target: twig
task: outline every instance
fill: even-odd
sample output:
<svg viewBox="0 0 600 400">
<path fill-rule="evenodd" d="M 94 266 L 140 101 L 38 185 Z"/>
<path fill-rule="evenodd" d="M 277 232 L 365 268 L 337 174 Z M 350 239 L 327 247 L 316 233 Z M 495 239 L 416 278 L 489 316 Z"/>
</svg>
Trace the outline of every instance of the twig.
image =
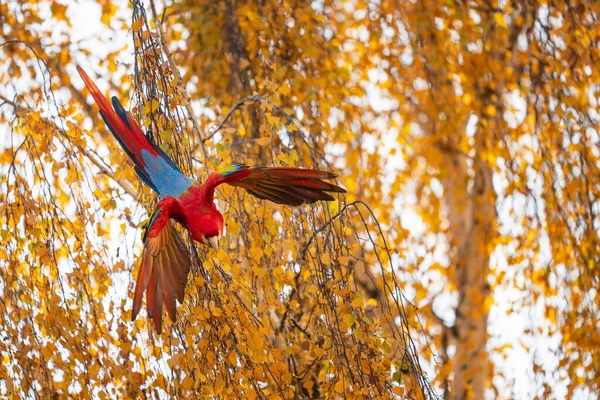
<svg viewBox="0 0 600 400">
<path fill-rule="evenodd" d="M 133 188 L 130 184 L 116 177 L 113 171 L 106 166 L 91 153 L 88 149 L 77 146 L 78 150 L 97 167 L 99 168 L 102 173 L 110 177 L 114 181 L 127 193 L 137 201 L 140 201 L 140 196 Z M 0 94 L 0 98 L 5 104 L 9 104 L 18 111 L 31 112 L 32 110 L 28 107 L 23 106 L 11 100 Z M 57 131 L 64 139 L 69 140 L 71 139 L 66 135 L 65 131 L 57 126 L 51 121 L 46 118 L 42 117 L 41 120 L 48 125 L 54 125 Z"/>
<path fill-rule="evenodd" d="M 163 53 L 168 61 L 171 69 L 177 78 L 178 86 L 182 81 L 182 77 L 173 59 L 170 51 L 167 46 L 165 36 L 161 26 L 162 22 L 158 17 L 154 0 L 150 0 L 151 9 L 156 28 L 158 32 L 160 45 Z M 204 145 L 205 139 L 202 138 L 201 131 L 197 123 L 193 109 L 191 105 L 191 98 L 182 83 L 181 88 L 182 93 L 187 104 L 185 106 L 190 116 L 194 130 L 198 140 L 201 145 L 205 159 L 208 157 L 206 149 Z"/>
<path fill-rule="evenodd" d="M 226 115 L 222 122 L 216 126 L 215 130 L 207 137 L 203 141 L 207 141 L 211 139 L 222 129 L 233 113 L 235 111 L 240 107 L 247 102 L 252 101 L 252 102 L 259 101 L 263 100 L 268 101 L 268 100 L 261 96 L 254 95 L 250 96 L 244 98 L 234 105 L 230 111 Z"/>
<path fill-rule="evenodd" d="M 306 252 L 310 246 L 315 237 L 325 230 L 329 226 L 343 214 L 351 207 L 355 207 L 356 208 L 358 204 L 365 204 L 360 200 L 345 205 L 338 213 L 333 216 L 326 222 L 320 227 L 315 230 L 300 252 L 301 258 L 304 258 Z"/>
</svg>

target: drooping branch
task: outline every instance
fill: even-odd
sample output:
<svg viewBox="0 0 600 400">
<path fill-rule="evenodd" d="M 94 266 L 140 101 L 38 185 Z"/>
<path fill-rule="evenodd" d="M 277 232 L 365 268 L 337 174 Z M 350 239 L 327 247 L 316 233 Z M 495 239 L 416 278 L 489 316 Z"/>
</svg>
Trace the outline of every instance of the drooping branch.
<svg viewBox="0 0 600 400">
<path fill-rule="evenodd" d="M 137 201 L 140 201 L 140 195 L 134 189 L 131 184 L 116 176 L 114 172 L 105 164 L 98 159 L 97 155 L 93 154 L 94 153 L 87 148 L 74 144 L 78 151 L 83 155 L 99 169 L 101 173 L 106 175 L 112 179 L 116 183 L 127 193 Z M 21 105 L 0 94 L 0 100 L 14 108 L 16 112 L 23 112 L 28 113 L 33 111 L 27 106 Z M 41 117 L 41 121 L 42 121 L 49 126 L 53 126 L 55 131 L 58 132 L 63 140 L 70 141 L 70 139 L 62 127 L 60 127 L 45 117 Z"/>
<path fill-rule="evenodd" d="M 151 9 L 156 28 L 158 32 L 159 42 L 162 52 L 166 58 L 173 73 L 176 76 L 180 91 L 183 95 L 185 100 L 185 108 L 189 114 L 189 118 L 192 123 L 194 132 L 198 141 L 202 149 L 203 155 L 206 159 L 208 155 L 204 143 L 207 139 L 204 139 L 200 128 L 197 122 L 191 103 L 191 98 L 182 82 L 182 77 L 174 61 L 168 46 L 166 40 L 162 27 L 162 22 L 158 17 L 154 0 L 150 0 Z"/>
</svg>

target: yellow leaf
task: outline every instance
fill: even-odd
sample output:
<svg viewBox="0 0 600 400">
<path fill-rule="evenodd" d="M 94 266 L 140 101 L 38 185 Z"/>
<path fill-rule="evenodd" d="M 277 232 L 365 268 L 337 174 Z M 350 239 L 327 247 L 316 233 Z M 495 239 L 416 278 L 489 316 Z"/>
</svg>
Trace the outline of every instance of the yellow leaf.
<svg viewBox="0 0 600 400">
<path fill-rule="evenodd" d="M 257 261 L 260 261 L 264 253 L 261 247 L 253 247 L 250 249 L 250 253 L 253 259 Z"/>
<path fill-rule="evenodd" d="M 269 137 L 262 137 L 264 138 L 257 139 L 256 142 L 259 145 L 263 147 L 271 143 L 271 138 Z"/>
<path fill-rule="evenodd" d="M 291 150 L 288 154 L 282 153 L 278 154 L 277 158 L 284 163 L 291 166 L 296 164 L 298 160 L 298 156 L 296 150 Z"/>
<path fill-rule="evenodd" d="M 347 313 L 343 315 L 342 316 L 342 320 L 350 327 L 353 325 L 357 318 L 356 315 L 355 315 L 351 313 Z"/>
<path fill-rule="evenodd" d="M 224 264 L 228 264 L 231 262 L 231 258 L 230 256 L 224 249 L 220 248 L 218 251 L 217 255 L 217 259 L 222 263 Z"/>
<path fill-rule="evenodd" d="M 98 223 L 96 226 L 97 230 L 97 235 L 100 236 L 104 236 L 108 234 L 109 232 L 104 229 L 101 224 L 102 223 Z"/>
<path fill-rule="evenodd" d="M 173 133 L 171 130 L 164 130 L 159 133 L 159 135 L 163 141 L 168 141 L 172 139 Z"/>
<path fill-rule="evenodd" d="M 181 385 L 182 387 L 187 390 L 191 389 L 194 383 L 194 382 L 191 376 L 187 376 L 186 379 L 185 377 L 181 383 Z"/>
<path fill-rule="evenodd" d="M 268 115 L 267 118 L 268 121 L 271 126 L 276 127 L 276 126 L 280 120 L 279 117 L 272 115 Z"/>
<path fill-rule="evenodd" d="M 53 1 L 51 7 L 51 11 L 53 15 L 54 18 L 61 20 L 65 20 L 67 17 L 66 18 L 66 13 L 68 6 L 64 5 L 61 4 L 55 1 Z"/>
<path fill-rule="evenodd" d="M 347 266 L 350 261 L 350 257 L 348 256 L 342 256 L 338 258 L 338 261 L 340 265 Z"/>
<path fill-rule="evenodd" d="M 397 386 L 392 389 L 393 393 L 399 396 L 403 396 L 405 391 L 404 387 L 398 386 Z"/>
<path fill-rule="evenodd" d="M 144 19 L 143 17 L 138 20 L 133 22 L 132 26 L 132 30 L 135 32 L 136 32 L 140 31 L 144 23 Z"/>
<path fill-rule="evenodd" d="M 234 352 L 230 352 L 227 358 L 230 363 L 234 366 L 238 365 L 237 364 L 237 357 L 235 353 Z"/>
<path fill-rule="evenodd" d="M 288 83 L 284 83 L 277 91 L 278 93 L 284 96 L 288 96 L 290 94 L 291 90 L 291 89 Z"/>
<path fill-rule="evenodd" d="M 310 390 L 312 389 L 314 385 L 314 381 L 312 380 L 310 380 L 303 383 L 303 388 L 308 389 L 306 390 Z"/>
<path fill-rule="evenodd" d="M 506 28 L 507 26 L 505 22 L 505 21 L 503 13 L 497 12 L 493 15 L 494 20 L 498 26 L 503 27 L 501 28 Z"/>
<path fill-rule="evenodd" d="M 362 296 L 358 296 L 360 297 L 356 297 L 351 303 L 352 307 L 358 308 L 362 308 L 364 304 L 364 302 Z"/>
<path fill-rule="evenodd" d="M 41 352 L 44 358 L 46 359 L 50 359 L 55 352 L 56 351 L 56 347 L 52 342 L 48 342 L 42 349 Z"/>
<path fill-rule="evenodd" d="M 494 105 L 490 105 L 486 107 L 485 112 L 488 116 L 492 117 L 496 116 L 497 112 L 496 108 Z"/>
<path fill-rule="evenodd" d="M 373 298 L 369 298 L 367 301 L 367 306 L 370 307 L 376 307 L 378 303 L 377 299 Z"/>
<path fill-rule="evenodd" d="M 108 27 L 110 26 L 110 22 L 111 18 L 115 15 L 118 9 L 118 5 L 111 3 L 113 2 L 108 2 L 102 9 L 102 14 L 101 19 L 102 23 Z"/>
<path fill-rule="evenodd" d="M 110 210 L 115 208 L 116 207 L 116 203 L 114 199 L 110 198 L 106 198 L 100 202 L 101 207 L 106 210 Z"/>
</svg>

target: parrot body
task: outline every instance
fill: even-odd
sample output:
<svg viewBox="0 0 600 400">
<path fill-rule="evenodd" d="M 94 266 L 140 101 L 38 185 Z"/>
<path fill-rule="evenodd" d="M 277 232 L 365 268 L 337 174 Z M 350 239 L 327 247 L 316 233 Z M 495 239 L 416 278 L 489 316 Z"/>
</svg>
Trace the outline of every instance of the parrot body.
<svg viewBox="0 0 600 400">
<path fill-rule="evenodd" d="M 194 241 L 216 247 L 218 237 L 222 235 L 224 221 L 214 202 L 214 192 L 218 185 L 227 184 L 245 189 L 254 196 L 281 204 L 296 206 L 321 200 L 330 201 L 335 199 L 326 192 L 345 193 L 339 186 L 323 181 L 335 178 L 333 173 L 310 169 L 275 167 L 251 167 L 241 164 L 233 164 L 210 174 L 204 183 L 186 177 L 166 154 L 158 147 L 149 142 L 130 113 L 126 111 L 117 98 L 112 97 L 112 107 L 83 69 L 77 67 L 79 73 L 100 109 L 100 113 L 107 126 L 135 165 L 134 169 L 140 178 L 159 195 L 160 199 L 143 234 L 144 248 L 133 301 L 132 319 L 135 319 L 141 308 L 143 293 L 146 292 L 148 315 L 153 321 L 156 329 L 160 332 L 162 325 L 162 310 L 164 304 L 171 319 L 176 320 L 176 301 L 182 304 L 191 262 L 185 244 L 171 221 L 175 220 L 190 232 Z"/>
</svg>

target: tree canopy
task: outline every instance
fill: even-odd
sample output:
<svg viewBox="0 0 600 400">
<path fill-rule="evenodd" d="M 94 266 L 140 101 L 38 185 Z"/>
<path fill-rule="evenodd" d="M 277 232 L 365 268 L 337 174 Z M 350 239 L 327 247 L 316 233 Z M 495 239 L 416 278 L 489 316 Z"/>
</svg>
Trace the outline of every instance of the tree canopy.
<svg viewBox="0 0 600 400">
<path fill-rule="evenodd" d="M 0 3 L 0 234 L 0 394 L 22 396 L 258 398 L 464 398 L 592 395 L 600 390 L 600 351 L 598 279 L 599 180 L 598 91 L 598 6 L 591 2 L 381 1 L 220 0 L 122 1 L 89 0 L 82 2 L 11 0 Z M 348 193 L 338 201 L 291 208 L 257 200 L 235 188 L 219 188 L 216 203 L 225 216 L 226 234 L 218 251 L 188 241 L 193 268 L 176 324 L 168 322 L 159 335 L 144 316 L 131 323 L 132 294 L 141 252 L 141 226 L 158 199 L 136 176 L 131 163 L 106 128 L 74 68 L 84 67 L 106 95 L 117 95 L 148 134 L 188 176 L 204 179 L 213 170 L 236 161 L 256 165 L 299 166 L 334 171 Z"/>
</svg>

